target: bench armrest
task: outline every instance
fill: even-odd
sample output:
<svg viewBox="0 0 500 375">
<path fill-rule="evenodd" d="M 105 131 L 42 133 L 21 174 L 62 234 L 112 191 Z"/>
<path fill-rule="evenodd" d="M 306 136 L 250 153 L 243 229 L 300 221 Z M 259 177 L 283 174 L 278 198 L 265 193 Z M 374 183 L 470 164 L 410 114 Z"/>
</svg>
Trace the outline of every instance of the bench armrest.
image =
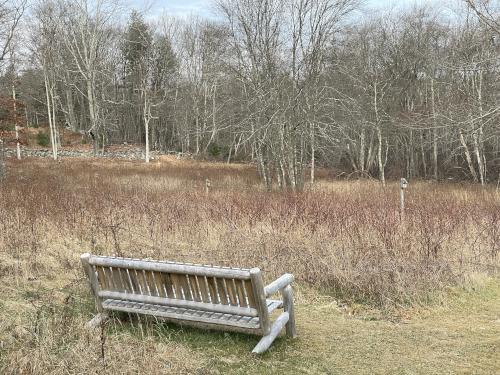
<svg viewBox="0 0 500 375">
<path fill-rule="evenodd" d="M 291 274 L 285 274 L 280 277 L 271 283 L 264 287 L 266 297 L 268 297 L 273 294 L 291 284 L 294 280 L 294 276 Z"/>
</svg>

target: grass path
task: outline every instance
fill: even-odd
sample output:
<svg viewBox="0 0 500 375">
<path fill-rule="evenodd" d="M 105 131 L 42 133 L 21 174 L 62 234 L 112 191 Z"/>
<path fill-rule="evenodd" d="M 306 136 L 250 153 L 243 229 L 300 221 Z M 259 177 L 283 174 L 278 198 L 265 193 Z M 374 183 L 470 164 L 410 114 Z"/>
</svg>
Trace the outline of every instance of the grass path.
<svg viewBox="0 0 500 375">
<path fill-rule="evenodd" d="M 284 338 L 279 339 L 269 352 L 259 359 L 249 353 L 257 339 L 243 335 L 205 332 L 188 329 L 175 329 L 171 339 L 188 346 L 204 356 L 209 362 L 204 369 L 222 373 L 246 374 L 250 373 L 267 374 L 292 373 L 359 374 L 500 374 L 500 282 L 489 282 L 480 292 L 461 292 L 453 296 L 445 307 L 436 306 L 432 308 L 409 312 L 413 317 L 396 323 L 385 320 L 376 320 L 367 315 L 356 317 L 347 315 L 328 303 L 316 303 L 310 308 L 299 305 L 297 309 L 297 323 L 300 337 L 294 341 Z"/>
</svg>

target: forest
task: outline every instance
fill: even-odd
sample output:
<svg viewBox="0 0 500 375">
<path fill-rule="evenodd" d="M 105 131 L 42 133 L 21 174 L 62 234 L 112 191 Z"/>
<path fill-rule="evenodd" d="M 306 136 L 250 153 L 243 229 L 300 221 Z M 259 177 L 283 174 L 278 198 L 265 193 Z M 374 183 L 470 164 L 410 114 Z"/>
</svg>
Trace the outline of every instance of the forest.
<svg viewBox="0 0 500 375">
<path fill-rule="evenodd" d="M 18 104 L 16 116 L 23 127 L 48 127 L 54 159 L 63 144 L 62 129 L 81 133 L 97 155 L 112 143 L 141 144 L 145 149 L 145 160 L 150 161 L 150 150 L 186 154 L 194 157 L 254 163 L 265 187 L 300 190 L 314 182 L 317 167 L 330 168 L 335 176 L 375 178 L 385 184 L 386 178 L 415 178 L 441 180 L 466 180 L 481 184 L 497 184 L 500 178 L 499 67 L 500 33 L 498 3 L 484 0 L 456 0 L 448 6 L 416 5 L 370 11 L 361 0 L 217 0 L 212 3 L 213 15 L 178 17 L 131 9 L 116 0 L 92 0 L 0 1 L 1 131 L 13 130 L 13 121 L 3 121 L 11 111 L 9 98 Z"/>
</svg>

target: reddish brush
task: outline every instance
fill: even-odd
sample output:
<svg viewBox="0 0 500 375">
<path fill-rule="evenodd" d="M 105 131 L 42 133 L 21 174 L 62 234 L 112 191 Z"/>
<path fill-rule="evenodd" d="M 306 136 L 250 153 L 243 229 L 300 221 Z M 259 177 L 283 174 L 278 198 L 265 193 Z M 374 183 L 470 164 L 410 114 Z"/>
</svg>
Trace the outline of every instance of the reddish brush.
<svg viewBox="0 0 500 375">
<path fill-rule="evenodd" d="M 82 245 L 71 250 L 76 253 L 92 250 L 100 253 L 210 263 L 245 267 L 260 266 L 270 278 L 285 272 L 294 273 L 298 281 L 326 289 L 345 298 L 369 301 L 379 304 L 413 301 L 442 286 L 458 284 L 474 272 L 499 272 L 500 200 L 495 192 L 468 186 L 413 183 L 407 193 L 407 210 L 402 223 L 398 211 L 398 189 L 396 184 L 384 188 L 372 182 L 335 182 L 319 181 L 316 190 L 303 193 L 269 193 L 262 191 L 252 167 L 177 161 L 173 159 L 147 167 L 137 162 L 66 161 L 55 163 L 39 160 L 11 161 L 9 178 L 0 185 L 0 233 L 1 251 L 41 273 L 44 268 L 40 255 L 52 254 L 55 259 L 65 250 L 60 242 L 79 241 Z M 212 189 L 207 196 L 204 189 L 206 177 L 211 179 Z M 2 272 L 16 272 L 11 268 Z"/>
</svg>

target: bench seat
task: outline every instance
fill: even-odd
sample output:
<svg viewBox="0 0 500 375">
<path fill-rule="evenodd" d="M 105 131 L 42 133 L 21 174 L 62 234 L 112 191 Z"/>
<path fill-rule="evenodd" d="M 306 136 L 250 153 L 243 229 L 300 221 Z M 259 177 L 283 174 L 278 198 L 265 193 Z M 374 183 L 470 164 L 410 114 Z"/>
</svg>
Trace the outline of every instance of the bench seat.
<svg viewBox="0 0 500 375">
<path fill-rule="evenodd" d="M 215 312 L 209 312 L 201 310 L 181 308 L 161 305 L 147 304 L 130 301 L 106 299 L 102 303 L 103 310 L 118 311 L 150 315 L 170 321 L 183 321 L 198 322 L 215 325 L 211 328 L 217 329 L 218 328 L 224 330 L 226 326 L 231 326 L 250 329 L 249 333 L 259 333 L 260 325 L 259 318 L 232 314 L 226 314 Z M 268 313 L 272 313 L 275 309 L 282 307 L 282 301 L 278 300 L 267 300 Z"/>
</svg>

